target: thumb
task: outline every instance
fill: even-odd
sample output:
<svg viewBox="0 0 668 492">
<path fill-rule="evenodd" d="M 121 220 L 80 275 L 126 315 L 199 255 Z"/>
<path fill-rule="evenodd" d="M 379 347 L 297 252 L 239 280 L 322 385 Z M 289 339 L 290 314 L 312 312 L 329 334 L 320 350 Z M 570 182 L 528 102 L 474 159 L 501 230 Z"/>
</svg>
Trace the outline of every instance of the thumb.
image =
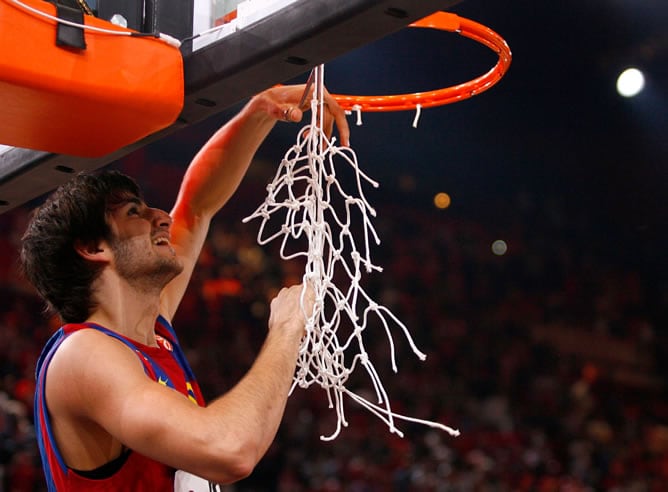
<svg viewBox="0 0 668 492">
<path fill-rule="evenodd" d="M 279 119 L 288 122 L 300 122 L 303 116 L 303 112 L 299 108 L 295 106 L 282 106 L 281 113 Z"/>
</svg>

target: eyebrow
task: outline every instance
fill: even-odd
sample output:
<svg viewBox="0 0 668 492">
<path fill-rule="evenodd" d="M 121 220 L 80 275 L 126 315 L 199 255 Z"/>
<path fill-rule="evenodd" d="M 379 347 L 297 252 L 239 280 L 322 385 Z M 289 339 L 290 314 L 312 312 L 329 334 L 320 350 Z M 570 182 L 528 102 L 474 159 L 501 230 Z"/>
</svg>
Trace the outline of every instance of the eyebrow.
<svg viewBox="0 0 668 492">
<path fill-rule="evenodd" d="M 132 203 L 138 205 L 142 205 L 144 202 L 140 198 L 136 197 L 131 197 L 124 200 L 123 200 L 122 204 L 125 205 L 125 204 Z"/>
<path fill-rule="evenodd" d="M 124 207 L 129 204 L 134 204 L 138 206 L 145 204 L 142 199 L 134 195 L 129 196 L 124 198 L 115 203 L 108 205 L 107 210 L 109 212 L 114 212 Z"/>
</svg>

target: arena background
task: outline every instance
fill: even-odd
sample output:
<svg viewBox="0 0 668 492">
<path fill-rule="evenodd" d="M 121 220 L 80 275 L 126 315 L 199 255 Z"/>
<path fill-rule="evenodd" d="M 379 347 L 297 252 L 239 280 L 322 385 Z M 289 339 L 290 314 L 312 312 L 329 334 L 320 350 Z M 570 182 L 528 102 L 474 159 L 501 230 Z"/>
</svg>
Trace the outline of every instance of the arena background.
<svg viewBox="0 0 668 492">
<path fill-rule="evenodd" d="M 352 126 L 352 143 L 363 168 L 382 185 L 368 195 L 378 211 L 376 224 L 383 242 L 372 252 L 384 271 L 367 279 L 370 292 L 388 304 L 413 332 L 429 359 L 422 364 L 399 342 L 399 374 L 391 374 L 382 338 L 370 349 L 397 410 L 457 427 L 463 432 L 457 439 L 420 426 L 405 425 L 405 439 L 390 435 L 384 425 L 365 411 L 348 406 L 350 425 L 332 444 L 319 441 L 320 434 L 331 432 L 335 419 L 320 389 L 295 392 L 275 444 L 252 476 L 228 490 L 346 491 L 551 491 L 566 490 L 663 491 L 668 477 L 668 408 L 665 390 L 668 307 L 666 244 L 668 167 L 668 32 L 668 5 L 661 1 L 604 0 L 547 2 L 465 0 L 454 11 L 490 26 L 508 41 L 514 56 L 509 73 L 495 88 L 468 101 L 423 112 L 417 129 L 411 128 L 413 113 L 365 115 L 363 127 Z M 240 223 L 264 198 L 264 187 L 284 152 L 294 142 L 298 126 L 280 123 L 267 141 L 237 195 L 215 221 L 196 274 L 175 323 L 208 398 L 228 389 L 250 365 L 264 336 L 268 301 L 280 286 L 299 280 L 299 265 L 280 261 L 274 246 L 259 248 L 254 241 L 257 225 Z M 58 323 L 41 315 L 41 304 L 17 271 L 16 252 L 33 202 L 0 216 L 0 491 L 38 491 L 44 488 L 31 422 L 34 362 L 43 343 Z M 490 66 L 494 56 L 450 34 L 432 36 L 404 31 L 327 64 L 327 83 L 332 91 L 370 93 L 380 89 L 416 89 L 465 80 Z M 148 201 L 168 209 L 186 164 L 210 133 L 233 113 L 235 109 L 138 151 L 112 165 L 136 177 L 144 185 Z M 641 67 L 648 77 L 645 92 L 625 100 L 614 91 L 617 74 L 629 66 Z M 438 192 L 449 193 L 450 207 L 438 210 L 432 200 Z M 503 256 L 491 252 L 496 239 L 508 245 Z"/>
</svg>

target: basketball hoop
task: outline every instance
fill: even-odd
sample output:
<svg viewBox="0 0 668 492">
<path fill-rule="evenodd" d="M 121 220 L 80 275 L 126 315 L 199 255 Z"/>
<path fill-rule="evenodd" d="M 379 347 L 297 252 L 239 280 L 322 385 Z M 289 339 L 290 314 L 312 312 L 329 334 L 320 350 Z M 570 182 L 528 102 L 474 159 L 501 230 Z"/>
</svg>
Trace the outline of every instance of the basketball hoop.
<svg viewBox="0 0 668 492">
<path fill-rule="evenodd" d="M 445 431 L 454 436 L 459 435 L 459 431 L 440 423 L 399 414 L 391 408 L 389 397 L 366 347 L 365 337 L 374 340 L 383 332 L 389 342 L 392 371 L 398 372 L 395 356 L 394 335 L 400 334 L 419 359 L 424 360 L 427 356 L 418 349 L 407 327 L 385 306 L 375 301 L 366 291 L 361 281 L 362 275 L 383 270 L 371 260 L 370 244 L 381 242 L 370 219 L 377 214 L 365 197 L 364 187 L 379 185 L 361 170 L 354 152 L 350 147 L 340 147 L 324 133 L 324 66 L 314 67 L 303 94 L 310 94 L 310 86 L 314 86 L 311 99 L 311 123 L 300 130 L 295 145 L 286 152 L 272 181 L 268 186 L 265 200 L 244 222 L 254 219 L 261 220 L 256 241 L 262 245 L 280 239 L 280 256 L 286 260 L 300 257 L 306 260 L 303 282 L 313 288 L 315 299 L 312 314 L 306 316 L 306 333 L 299 350 L 296 372 L 291 390 L 317 385 L 326 391 L 329 406 L 337 412 L 337 423 L 333 433 L 320 439 L 333 441 L 348 424 L 343 400 L 350 399 L 381 419 L 394 434 L 404 436 L 394 423 L 399 420 L 422 424 Z M 360 115 L 362 111 L 384 111 L 417 110 L 415 126 L 421 109 L 461 101 L 489 89 L 506 73 L 511 61 L 510 49 L 500 36 L 485 26 L 449 13 L 437 12 L 410 25 L 455 32 L 488 46 L 499 55 L 499 61 L 489 72 L 466 83 L 428 92 L 379 96 L 332 95 L 345 110 L 356 111 Z M 348 388 L 348 377 L 357 370 L 368 374 L 373 391 L 362 394 Z M 300 244 L 293 250 L 286 245 L 294 239 L 306 239 L 307 245 Z M 353 175 L 352 184 L 336 177 L 345 170 Z M 375 395 L 375 402 L 366 397 Z M 304 99 L 298 106 L 304 108 Z"/>
<path fill-rule="evenodd" d="M 512 58 L 510 48 L 502 37 L 488 27 L 471 20 L 457 16 L 456 14 L 439 11 L 410 25 L 416 28 L 430 28 L 450 32 L 455 32 L 482 44 L 496 52 L 499 58 L 495 66 L 486 73 L 467 82 L 453 86 L 425 92 L 388 95 L 352 95 L 332 94 L 342 108 L 349 111 L 360 111 L 381 112 L 410 110 L 433 107 L 452 103 L 464 100 L 488 90 L 498 82 L 508 70 Z"/>
</svg>

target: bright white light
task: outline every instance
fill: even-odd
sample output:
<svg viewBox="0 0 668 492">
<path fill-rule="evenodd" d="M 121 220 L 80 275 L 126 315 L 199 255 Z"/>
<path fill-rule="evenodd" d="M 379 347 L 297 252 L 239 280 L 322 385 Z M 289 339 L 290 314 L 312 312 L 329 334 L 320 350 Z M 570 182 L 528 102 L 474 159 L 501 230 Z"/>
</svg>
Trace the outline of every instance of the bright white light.
<svg viewBox="0 0 668 492">
<path fill-rule="evenodd" d="M 643 73 L 639 70 L 635 68 L 630 68 L 623 71 L 619 76 L 617 80 L 617 90 L 620 95 L 626 97 L 633 97 L 643 90 L 645 83 L 645 79 Z"/>
</svg>

